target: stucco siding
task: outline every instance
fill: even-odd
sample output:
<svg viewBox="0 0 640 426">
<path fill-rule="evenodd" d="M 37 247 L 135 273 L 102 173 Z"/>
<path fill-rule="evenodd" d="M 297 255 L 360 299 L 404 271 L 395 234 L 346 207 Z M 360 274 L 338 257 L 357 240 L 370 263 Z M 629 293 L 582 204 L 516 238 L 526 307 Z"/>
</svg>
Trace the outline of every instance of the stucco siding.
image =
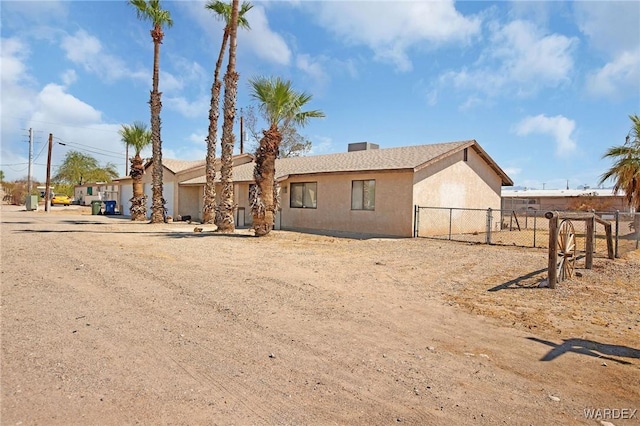
<svg viewBox="0 0 640 426">
<path fill-rule="evenodd" d="M 467 209 L 499 209 L 501 201 L 500 195 L 502 182 L 500 178 L 482 158 L 472 149 L 467 150 L 467 161 L 464 161 L 464 152 L 460 152 L 436 163 L 420 170 L 414 175 L 414 204 L 424 207 L 433 207 Z M 450 218 L 459 225 L 458 232 L 484 232 L 486 215 L 460 210 L 447 210 L 429 209 L 423 211 L 419 222 L 420 230 L 420 235 L 436 235 L 448 232 Z"/>
<path fill-rule="evenodd" d="M 193 220 L 199 220 L 202 215 L 202 196 L 203 187 L 199 186 L 184 186 L 180 188 L 178 198 L 179 206 L 177 211 L 179 216 L 191 216 Z"/>
<path fill-rule="evenodd" d="M 378 173 L 356 173 L 298 176 L 282 182 L 280 222 L 282 229 L 298 229 L 325 232 L 335 231 L 349 233 L 408 237 L 412 236 L 412 172 L 380 172 Z M 352 180 L 375 180 L 375 210 L 351 210 Z M 317 208 L 290 208 L 291 183 L 317 182 Z"/>
<path fill-rule="evenodd" d="M 501 179 L 473 150 L 468 150 L 467 162 L 463 160 L 463 152 L 457 153 L 433 165 L 424 168 L 415 173 L 414 180 L 414 203 L 421 206 L 467 208 L 500 208 Z"/>
<path fill-rule="evenodd" d="M 130 200 L 133 196 L 133 189 L 132 184 L 130 181 L 129 184 L 124 184 L 121 186 L 120 197 L 118 208 L 119 208 L 122 215 L 130 216 L 131 201 Z"/>
</svg>

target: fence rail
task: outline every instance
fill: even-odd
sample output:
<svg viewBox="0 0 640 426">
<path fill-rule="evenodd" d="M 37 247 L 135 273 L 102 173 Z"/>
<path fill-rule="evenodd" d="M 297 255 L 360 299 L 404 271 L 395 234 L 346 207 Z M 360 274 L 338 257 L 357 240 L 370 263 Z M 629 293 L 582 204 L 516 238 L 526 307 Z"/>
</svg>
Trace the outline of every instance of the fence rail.
<svg viewBox="0 0 640 426">
<path fill-rule="evenodd" d="M 415 206 L 414 217 L 414 237 L 420 237 L 450 240 L 484 244 L 507 245 L 526 247 L 548 248 L 549 238 L 549 220 L 544 217 L 545 211 L 537 210 L 518 211 L 514 210 L 472 209 Z M 591 212 L 596 216 L 612 224 L 614 243 L 614 253 L 617 258 L 640 247 L 640 213 L 627 213 L 616 211 L 614 212 Z M 594 230 L 595 255 L 607 256 L 605 225 L 596 222 Z M 578 249 L 584 251 L 587 229 L 584 221 L 574 221 Z"/>
</svg>

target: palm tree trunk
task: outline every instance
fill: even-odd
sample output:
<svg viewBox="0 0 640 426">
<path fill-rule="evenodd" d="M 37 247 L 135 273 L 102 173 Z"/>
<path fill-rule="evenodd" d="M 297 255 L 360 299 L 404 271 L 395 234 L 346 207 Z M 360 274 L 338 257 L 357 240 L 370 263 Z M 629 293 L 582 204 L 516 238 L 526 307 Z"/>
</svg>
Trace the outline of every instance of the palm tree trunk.
<svg viewBox="0 0 640 426">
<path fill-rule="evenodd" d="M 233 152 L 235 140 L 233 132 L 233 127 L 235 119 L 235 115 L 237 95 L 237 85 L 239 76 L 235 69 L 236 55 L 239 0 L 233 0 L 231 15 L 229 26 L 229 60 L 225 80 L 224 117 L 222 136 L 221 163 L 221 174 L 222 192 L 216 220 L 216 224 L 219 232 L 229 233 L 233 233 L 235 229 L 234 216 L 235 206 L 233 182 L 232 175 L 233 163 Z"/>
<path fill-rule="evenodd" d="M 161 102 L 161 94 L 158 90 L 159 78 L 159 53 L 163 35 L 162 28 L 156 25 L 151 33 L 154 43 L 153 87 L 150 98 L 152 152 L 153 162 L 152 185 L 152 206 L 151 223 L 163 223 L 165 220 L 164 214 L 163 183 L 162 156 L 161 147 L 161 125 L 160 114 L 162 105 Z"/>
<path fill-rule="evenodd" d="M 206 175 L 206 180 L 203 199 L 203 223 L 211 223 L 215 220 L 216 214 L 216 199 L 215 180 L 216 174 L 215 167 L 217 135 L 217 127 L 219 115 L 219 102 L 221 87 L 221 83 L 219 80 L 219 75 L 226 47 L 228 36 L 228 27 L 225 27 L 221 47 L 216 64 L 213 81 L 211 89 L 211 98 L 209 116 L 209 124 L 207 140 Z"/>
<path fill-rule="evenodd" d="M 264 135 L 260 142 L 259 148 L 256 153 L 256 165 L 254 171 L 254 177 L 257 187 L 252 200 L 253 226 L 256 236 L 265 236 L 270 232 L 274 225 L 275 213 L 274 186 L 275 180 L 275 162 L 277 155 L 278 149 L 282 136 L 275 126 L 271 126 L 269 130 L 263 131 Z"/>
<path fill-rule="evenodd" d="M 137 155 L 131 159 L 131 164 L 130 175 L 132 178 L 133 196 L 129 201 L 131 202 L 130 213 L 132 221 L 142 221 L 146 220 L 146 197 L 143 190 L 142 178 L 144 171 L 143 161 L 139 154 L 135 154 Z"/>
<path fill-rule="evenodd" d="M 221 158 L 221 177 L 222 191 L 216 217 L 216 223 L 219 232 L 233 233 L 235 229 L 234 216 L 235 207 L 234 192 L 232 175 L 233 169 L 232 163 L 235 140 L 233 132 L 233 125 L 235 118 L 235 102 L 237 91 L 238 72 L 228 73 L 225 77 L 225 102 L 224 115 L 223 134 Z"/>
</svg>

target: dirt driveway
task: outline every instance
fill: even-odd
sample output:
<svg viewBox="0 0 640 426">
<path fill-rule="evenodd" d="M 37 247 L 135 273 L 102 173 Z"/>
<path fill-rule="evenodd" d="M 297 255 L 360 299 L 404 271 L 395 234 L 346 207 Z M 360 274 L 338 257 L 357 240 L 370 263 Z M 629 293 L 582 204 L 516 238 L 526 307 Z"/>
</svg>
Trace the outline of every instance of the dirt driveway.
<svg viewBox="0 0 640 426">
<path fill-rule="evenodd" d="M 594 267 L 553 290 L 536 287 L 546 275 L 546 252 L 533 249 L 462 244 L 421 239 L 345 239 L 279 231 L 266 238 L 253 238 L 247 230 L 229 236 L 193 231 L 193 225 L 175 223 L 158 225 L 135 224 L 121 218 L 85 215 L 74 211 L 28 212 L 1 206 L 1 425 L 120 425 L 124 424 L 347 425 L 402 424 L 422 425 L 569 424 L 640 424 L 640 389 L 640 255 L 614 261 L 595 258 Z"/>
</svg>

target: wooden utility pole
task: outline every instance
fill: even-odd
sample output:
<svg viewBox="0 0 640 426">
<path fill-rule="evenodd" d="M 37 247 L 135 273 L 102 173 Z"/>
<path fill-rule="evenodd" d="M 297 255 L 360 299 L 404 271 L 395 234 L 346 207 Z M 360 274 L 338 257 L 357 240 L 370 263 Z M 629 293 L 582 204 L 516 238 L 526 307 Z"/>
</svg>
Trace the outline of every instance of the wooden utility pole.
<svg viewBox="0 0 640 426">
<path fill-rule="evenodd" d="M 45 200 L 45 212 L 50 212 L 50 184 L 51 162 L 53 138 L 52 132 L 49 134 L 48 151 L 47 168 L 46 177 Z"/>
<path fill-rule="evenodd" d="M 33 150 L 33 132 L 32 128 L 29 128 L 29 148 L 28 171 L 28 195 L 31 195 L 32 187 L 32 172 Z"/>
</svg>

